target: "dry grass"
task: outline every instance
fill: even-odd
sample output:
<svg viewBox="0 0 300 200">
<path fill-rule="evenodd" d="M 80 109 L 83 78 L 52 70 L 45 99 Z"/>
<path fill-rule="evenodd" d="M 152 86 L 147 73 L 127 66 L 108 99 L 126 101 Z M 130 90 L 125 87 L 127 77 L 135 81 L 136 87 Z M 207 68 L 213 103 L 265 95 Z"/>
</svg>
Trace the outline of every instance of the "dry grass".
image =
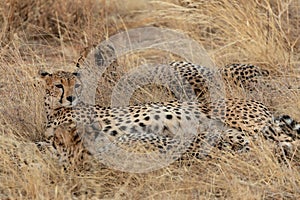
<svg viewBox="0 0 300 200">
<path fill-rule="evenodd" d="M 50 155 L 40 153 L 32 142 L 43 139 L 43 90 L 35 76 L 40 68 L 54 70 L 59 68 L 70 69 L 82 50 L 98 43 L 114 33 L 130 28 L 151 25 L 181 30 L 202 44 L 218 66 L 233 62 L 241 62 L 257 64 L 271 71 L 271 75 L 279 86 L 288 82 L 296 84 L 291 78 L 299 78 L 300 54 L 300 4 L 298 0 L 284 1 L 268 0 L 256 1 L 231 1 L 227 0 L 215 1 L 199 1 L 194 5 L 180 4 L 176 0 L 160 1 L 118 1 L 90 0 L 86 1 L 42 0 L 26 0 L 22 1 L 12 0 L 0 1 L 0 111 L 0 199 L 70 199 L 77 196 L 110 199 L 226 199 L 300 199 L 300 174 L 298 161 L 293 161 L 290 167 L 283 166 L 276 161 L 266 144 L 247 155 L 216 155 L 210 160 L 196 160 L 191 165 L 175 163 L 163 169 L 145 174 L 135 174 L 117 171 L 95 164 L 94 169 L 90 171 L 64 171 Z M 273 95 L 272 107 L 278 112 L 288 113 L 300 121 L 299 110 L 300 106 L 299 93 L 295 90 L 281 92 L 282 88 L 278 87 L 279 92 Z M 134 67 L 141 61 L 139 55 L 132 61 Z M 262 94 L 262 101 L 269 102 L 266 95 Z"/>
</svg>

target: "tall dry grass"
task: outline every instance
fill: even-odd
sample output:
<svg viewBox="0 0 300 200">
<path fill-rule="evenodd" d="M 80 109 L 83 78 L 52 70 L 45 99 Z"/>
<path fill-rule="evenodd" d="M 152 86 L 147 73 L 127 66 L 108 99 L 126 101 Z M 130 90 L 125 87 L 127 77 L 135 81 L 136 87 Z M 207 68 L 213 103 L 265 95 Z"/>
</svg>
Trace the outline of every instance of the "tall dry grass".
<svg viewBox="0 0 300 200">
<path fill-rule="evenodd" d="M 193 4 L 175 0 L 161 1 L 99 1 L 95 0 L 81 1 L 5 0 L 0 2 L 0 103 L 0 154 L 0 199 L 70 199 L 74 198 L 117 199 L 249 199 L 300 199 L 299 172 L 299 161 L 293 161 L 290 166 L 281 165 L 274 157 L 267 143 L 253 149 L 251 153 L 242 155 L 214 154 L 212 159 L 202 160 L 194 160 L 189 165 L 185 163 L 175 163 L 165 168 L 145 174 L 135 174 L 117 171 L 97 164 L 90 171 L 64 171 L 52 156 L 39 151 L 33 142 L 43 140 L 43 88 L 37 78 L 37 71 L 42 68 L 49 70 L 63 69 L 70 70 L 83 50 L 96 44 L 113 34 L 131 28 L 150 25 L 181 30 L 201 43 L 219 67 L 232 62 L 253 63 L 271 71 L 272 79 L 280 86 L 288 82 L 294 86 L 298 84 L 290 78 L 299 78 L 300 54 L 300 4 L 298 0 L 284 1 L 267 0 L 257 1 L 199 1 Z M 276 112 L 287 113 L 299 120 L 299 92 L 293 89 L 282 92 L 282 88 L 278 87 L 278 92 L 271 103 Z M 134 60 L 128 60 L 137 65 L 141 60 L 139 56 Z M 268 97 L 264 91 L 262 100 Z"/>
</svg>

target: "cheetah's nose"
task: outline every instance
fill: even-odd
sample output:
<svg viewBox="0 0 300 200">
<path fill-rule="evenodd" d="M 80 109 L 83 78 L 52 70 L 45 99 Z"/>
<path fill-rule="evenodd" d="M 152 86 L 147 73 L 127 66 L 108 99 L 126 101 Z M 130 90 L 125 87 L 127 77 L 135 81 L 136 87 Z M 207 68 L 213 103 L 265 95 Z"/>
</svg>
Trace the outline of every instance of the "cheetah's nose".
<svg viewBox="0 0 300 200">
<path fill-rule="evenodd" d="M 77 98 L 73 96 L 68 96 L 66 99 L 70 102 L 72 102 Z"/>
</svg>

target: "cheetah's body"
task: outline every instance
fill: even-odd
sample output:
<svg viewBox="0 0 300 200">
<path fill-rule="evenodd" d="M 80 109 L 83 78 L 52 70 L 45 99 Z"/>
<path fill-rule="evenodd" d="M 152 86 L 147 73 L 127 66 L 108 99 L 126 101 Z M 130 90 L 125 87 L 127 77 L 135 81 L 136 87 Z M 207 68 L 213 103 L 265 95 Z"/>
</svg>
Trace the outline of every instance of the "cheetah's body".
<svg viewBox="0 0 300 200">
<path fill-rule="evenodd" d="M 289 118 L 283 119 L 273 117 L 268 109 L 262 104 L 253 100 L 237 99 L 233 99 L 219 100 L 208 105 L 200 102 L 180 102 L 176 101 L 160 103 L 151 103 L 143 105 L 111 108 L 94 105 L 89 105 L 81 104 L 73 106 L 75 100 L 80 97 L 78 90 L 81 81 L 77 73 L 58 72 L 54 74 L 43 73 L 42 76 L 46 81 L 47 93 L 45 101 L 47 112 L 47 135 L 61 155 L 62 151 L 69 160 L 74 154 L 74 148 L 79 155 L 84 152 L 88 154 L 93 153 L 94 149 L 91 151 L 86 150 L 87 146 L 85 141 L 96 141 L 99 136 L 104 136 L 121 145 L 126 143 L 130 146 L 137 143 L 142 143 L 143 148 L 151 149 L 153 148 L 161 152 L 168 150 L 180 141 L 173 136 L 184 134 L 187 129 L 192 128 L 194 139 L 190 147 L 190 151 L 194 152 L 194 155 L 199 155 L 205 129 L 200 125 L 211 120 L 216 121 L 222 121 L 222 123 L 234 129 L 224 128 L 218 124 L 213 129 L 218 130 L 221 135 L 216 143 L 222 146 L 228 146 L 229 143 L 231 149 L 241 151 L 248 148 L 249 143 L 248 136 L 257 137 L 261 134 L 266 138 L 277 143 L 289 143 L 298 139 L 300 127 L 294 121 Z M 189 81 L 195 90 L 200 88 L 199 92 L 203 91 L 203 72 L 189 63 L 180 62 L 178 63 L 170 63 L 173 68 Z M 87 124 L 89 128 L 84 127 L 80 132 L 79 124 Z M 68 103 L 68 107 L 62 103 L 65 98 Z M 283 132 L 283 128 L 289 131 L 287 135 Z"/>
<path fill-rule="evenodd" d="M 244 89 L 246 91 L 250 91 L 254 90 L 259 84 L 259 80 L 268 76 L 269 75 L 268 71 L 260 69 L 260 68 L 254 65 L 246 64 L 232 64 L 215 70 L 202 66 L 193 64 L 189 62 L 180 61 L 170 63 L 170 68 L 174 70 L 176 75 L 178 75 L 181 79 L 185 79 L 192 88 L 200 101 L 209 101 L 215 97 L 220 98 L 227 96 L 232 88 Z"/>
</svg>

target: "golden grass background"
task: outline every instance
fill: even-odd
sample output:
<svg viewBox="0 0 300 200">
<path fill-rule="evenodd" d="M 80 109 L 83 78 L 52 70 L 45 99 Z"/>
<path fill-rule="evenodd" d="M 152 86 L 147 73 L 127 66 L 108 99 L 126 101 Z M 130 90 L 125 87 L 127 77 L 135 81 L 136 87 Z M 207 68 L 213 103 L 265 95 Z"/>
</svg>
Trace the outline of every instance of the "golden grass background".
<svg viewBox="0 0 300 200">
<path fill-rule="evenodd" d="M 218 0 L 190 2 L 173 0 L 159 1 L 135 0 L 119 1 L 89 0 L 85 1 L 45 0 L 2 0 L 0 4 L 0 126 L 0 199 L 69 199 L 73 198 L 116 199 L 284 199 L 300 199 L 300 186 L 299 161 L 293 161 L 290 166 L 283 166 L 275 159 L 267 143 L 245 155 L 216 154 L 211 160 L 194 160 L 190 165 L 175 163 L 163 169 L 145 174 L 133 174 L 112 170 L 96 164 L 91 171 L 63 171 L 55 159 L 38 151 L 33 142 L 43 140 L 43 88 L 36 77 L 39 69 L 55 70 L 60 69 L 71 70 L 81 53 L 116 33 L 132 28 L 150 25 L 180 30 L 201 43 L 218 66 L 236 62 L 256 64 L 271 71 L 271 76 L 278 87 L 278 92 L 270 95 L 263 91 L 259 97 L 278 113 L 287 113 L 300 121 L 299 110 L 300 106 L 298 86 L 300 75 L 300 2 L 296 0 L 282 1 L 271 0 L 241 1 Z M 138 56 L 135 60 L 129 59 L 124 63 L 135 66 L 144 60 Z M 292 85 L 292 89 L 286 90 L 285 84 Z"/>
</svg>

